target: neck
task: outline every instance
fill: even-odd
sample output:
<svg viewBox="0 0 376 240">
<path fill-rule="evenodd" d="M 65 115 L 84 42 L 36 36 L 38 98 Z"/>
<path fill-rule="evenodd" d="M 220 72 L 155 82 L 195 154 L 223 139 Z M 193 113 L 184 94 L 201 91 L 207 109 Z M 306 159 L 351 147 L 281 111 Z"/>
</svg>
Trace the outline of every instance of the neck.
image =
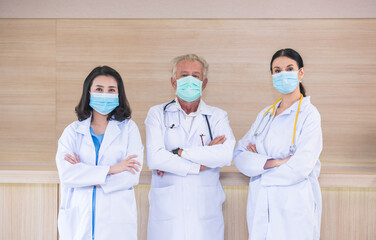
<svg viewBox="0 0 376 240">
<path fill-rule="evenodd" d="M 300 91 L 295 91 L 289 94 L 283 94 L 281 104 L 279 106 L 280 108 L 285 109 L 289 108 L 292 105 L 297 101 L 300 99 L 301 95 Z"/>
<path fill-rule="evenodd" d="M 196 112 L 198 108 L 200 101 L 200 97 L 196 100 L 192 102 L 188 102 L 183 100 L 178 97 L 177 98 L 178 100 L 180 105 L 184 112 L 188 115 L 192 112 Z"/>
<path fill-rule="evenodd" d="M 107 117 L 108 117 L 107 115 L 103 115 L 94 110 L 93 111 L 91 122 L 91 125 L 100 126 L 107 126 L 108 122 Z"/>
</svg>

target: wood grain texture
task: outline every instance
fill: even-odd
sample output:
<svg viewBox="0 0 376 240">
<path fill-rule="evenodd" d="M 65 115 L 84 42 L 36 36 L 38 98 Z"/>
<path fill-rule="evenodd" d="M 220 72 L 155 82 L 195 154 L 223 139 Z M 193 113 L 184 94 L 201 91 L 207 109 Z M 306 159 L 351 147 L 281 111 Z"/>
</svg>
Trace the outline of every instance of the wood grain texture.
<svg viewBox="0 0 376 240">
<path fill-rule="evenodd" d="M 14 20 L 0 19 L 0 70 L 1 74 L 0 81 L 0 149 L 1 155 L 0 162 L 40 162 L 45 163 L 53 161 L 53 156 L 56 151 L 56 133 L 55 129 L 56 123 L 55 66 L 56 50 L 55 46 L 56 40 L 56 20 Z"/>
<path fill-rule="evenodd" d="M 376 69 L 372 66 L 376 59 L 376 19 L 367 19 L 363 20 L 57 20 L 57 136 L 64 127 L 75 119 L 73 110 L 79 99 L 84 78 L 95 66 L 107 64 L 119 71 L 125 80 L 126 92 L 133 110 L 133 118 L 137 123 L 144 139 L 144 121 L 149 107 L 171 100 L 174 94 L 170 85 L 170 61 L 175 56 L 192 52 L 204 56 L 210 64 L 209 83 L 203 97 L 207 103 L 227 110 L 236 139 L 240 139 L 248 130 L 259 111 L 280 96 L 273 88 L 269 70 L 269 62 L 272 55 L 276 50 L 286 47 L 292 47 L 299 51 L 303 57 L 306 69 L 304 83 L 312 101 L 321 113 L 324 138 L 324 149 L 321 158 L 324 165 L 337 166 L 376 166 L 376 152 L 373 147 L 376 143 L 376 134 L 375 115 L 370 109 L 376 108 L 376 99 L 368 97 L 376 94 Z"/>
<path fill-rule="evenodd" d="M 210 65 L 208 86 L 202 97 L 207 103 L 227 110 L 236 139 L 240 139 L 248 130 L 260 110 L 278 98 L 278 92 L 273 89 L 269 69 L 269 62 L 273 53 L 280 48 L 292 47 L 299 51 L 303 57 L 306 69 L 304 83 L 312 101 L 321 113 L 324 138 L 324 148 L 321 159 L 324 166 L 376 166 L 376 152 L 373 147 L 376 143 L 375 114 L 370 109 L 376 108 L 376 99 L 368 97 L 376 93 L 375 69 L 372 64 L 376 61 L 376 19 L 334 19 L 270 20 L 266 19 L 220 20 L 160 20 L 156 19 L 144 20 L 95 20 L 81 19 L 77 20 L 55 19 L 44 20 L 32 19 L 1 19 L 0 54 L 1 83 L 0 106 L 1 115 L 0 119 L 1 133 L 0 138 L 1 162 L 54 162 L 57 140 L 66 126 L 76 119 L 74 109 L 81 95 L 83 81 L 89 72 L 98 65 L 108 65 L 119 71 L 124 79 L 127 93 L 133 112 L 133 118 L 139 126 L 144 142 L 144 121 L 149 107 L 172 100 L 174 93 L 170 85 L 170 62 L 173 57 L 187 53 L 196 53 L 206 58 Z"/>
<path fill-rule="evenodd" d="M 321 231 L 321 239 L 329 239 L 327 240 L 335 239 L 352 240 L 359 239 L 370 240 L 376 238 L 376 214 L 375 216 L 376 208 L 376 189 L 339 188 L 322 188 L 323 204 L 323 209 Z"/>
<path fill-rule="evenodd" d="M 57 239 L 57 215 L 58 189 L 56 184 L 0 184 L 0 239 L 7 240 L 22 240 L 26 239 L 35 240 L 46 240 Z"/>
<path fill-rule="evenodd" d="M 58 184 L 0 184 L 0 239 L 57 239 Z M 376 238 L 376 215 L 374 214 L 376 210 L 376 192 L 375 188 L 322 188 L 323 204 L 321 235 L 322 240 L 342 239 L 346 240 L 361 239 L 370 240 Z M 226 196 L 226 200 L 223 206 L 223 212 L 225 220 L 225 240 L 244 240 L 248 239 L 246 219 L 246 212 L 248 187 L 244 186 L 224 186 Z M 135 191 L 138 211 L 138 235 L 140 240 L 146 240 L 147 234 L 147 224 L 149 207 L 148 196 L 150 185 L 141 184 L 135 187 Z"/>
</svg>

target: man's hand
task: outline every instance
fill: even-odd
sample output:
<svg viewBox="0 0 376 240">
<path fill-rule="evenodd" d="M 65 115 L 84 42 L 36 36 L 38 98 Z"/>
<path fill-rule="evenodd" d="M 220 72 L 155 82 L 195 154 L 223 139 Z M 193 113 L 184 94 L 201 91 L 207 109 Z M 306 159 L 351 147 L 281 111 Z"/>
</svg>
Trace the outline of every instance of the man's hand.
<svg viewBox="0 0 376 240">
<path fill-rule="evenodd" d="M 209 146 L 215 145 L 218 144 L 223 144 L 226 140 L 226 139 L 225 135 L 221 135 L 223 136 L 219 136 L 213 139 L 209 144 Z"/>
</svg>

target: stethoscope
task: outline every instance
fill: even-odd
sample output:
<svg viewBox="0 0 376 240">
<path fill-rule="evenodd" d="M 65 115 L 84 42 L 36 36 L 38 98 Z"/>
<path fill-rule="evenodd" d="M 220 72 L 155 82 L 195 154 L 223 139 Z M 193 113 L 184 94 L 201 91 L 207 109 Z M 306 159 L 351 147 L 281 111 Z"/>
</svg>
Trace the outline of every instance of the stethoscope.
<svg viewBox="0 0 376 240">
<path fill-rule="evenodd" d="M 170 125 L 167 124 L 166 117 L 167 114 L 165 114 L 166 112 L 167 107 L 171 104 L 176 102 L 177 101 L 173 100 L 172 101 L 166 104 L 163 109 L 164 117 L 164 124 L 166 128 L 170 128 L 171 129 L 176 128 L 180 126 L 180 113 L 178 113 L 178 123 L 174 123 Z M 213 140 L 211 129 L 208 118 L 206 114 L 203 114 L 205 117 L 207 124 L 211 140 Z"/>
<path fill-rule="evenodd" d="M 282 98 L 280 98 L 269 108 L 267 110 L 264 114 L 254 133 L 254 135 L 255 137 L 261 135 L 261 134 L 274 116 L 275 111 L 276 107 L 275 107 L 278 102 L 281 101 Z M 289 148 L 289 154 L 292 155 L 295 153 L 296 149 L 295 139 L 296 127 L 298 117 L 302 100 L 303 99 L 303 95 L 301 94 L 297 111 L 295 119 L 293 134 L 292 142 Z M 266 123 L 262 129 L 261 130 L 259 129 L 265 117 L 268 117 L 268 119 Z M 272 109 L 272 111 L 270 114 L 270 110 Z"/>
</svg>

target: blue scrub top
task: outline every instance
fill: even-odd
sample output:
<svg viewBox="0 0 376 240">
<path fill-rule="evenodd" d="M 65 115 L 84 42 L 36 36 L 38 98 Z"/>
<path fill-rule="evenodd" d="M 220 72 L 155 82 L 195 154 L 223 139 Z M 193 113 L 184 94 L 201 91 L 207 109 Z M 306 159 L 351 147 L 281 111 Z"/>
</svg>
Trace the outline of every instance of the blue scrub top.
<svg viewBox="0 0 376 240">
<path fill-rule="evenodd" d="M 104 134 L 96 135 L 93 130 L 91 126 L 90 128 L 90 131 L 93 141 L 95 147 L 96 157 L 96 166 L 98 163 L 98 155 L 101 144 L 103 140 Z M 96 193 L 96 186 L 93 187 L 92 207 L 92 239 L 94 240 L 95 219 Z"/>
</svg>

